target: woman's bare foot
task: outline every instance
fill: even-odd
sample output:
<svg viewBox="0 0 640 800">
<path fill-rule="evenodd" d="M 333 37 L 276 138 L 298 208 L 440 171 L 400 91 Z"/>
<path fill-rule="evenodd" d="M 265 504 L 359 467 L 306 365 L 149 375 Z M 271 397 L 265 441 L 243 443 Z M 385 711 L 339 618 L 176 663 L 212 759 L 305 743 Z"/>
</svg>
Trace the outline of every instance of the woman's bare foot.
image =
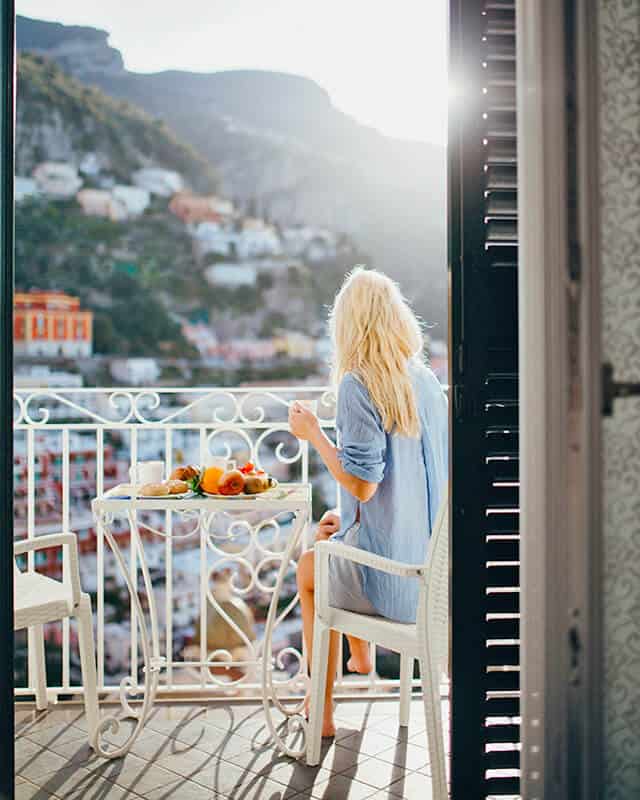
<svg viewBox="0 0 640 800">
<path fill-rule="evenodd" d="M 369 674 L 372 670 L 372 664 L 368 649 L 363 652 L 356 652 L 352 654 L 347 663 L 347 668 L 349 672 L 363 674 Z"/>
<path fill-rule="evenodd" d="M 347 637 L 349 645 L 350 657 L 347 663 L 347 668 L 350 672 L 362 674 L 369 674 L 372 670 L 372 665 L 370 653 L 370 647 L 369 643 L 362 639 L 354 637 Z"/>
<path fill-rule="evenodd" d="M 333 721 L 333 712 L 332 710 L 328 717 L 326 712 L 322 721 L 322 739 L 328 739 L 334 737 L 336 734 L 336 727 Z"/>
<path fill-rule="evenodd" d="M 334 704 L 333 699 L 329 706 L 325 706 L 324 710 L 322 730 L 321 734 L 323 738 L 335 737 L 336 730 L 333 716 Z M 311 697 L 309 693 L 307 693 L 304 699 L 303 708 L 303 712 L 306 719 L 309 720 Z"/>
</svg>

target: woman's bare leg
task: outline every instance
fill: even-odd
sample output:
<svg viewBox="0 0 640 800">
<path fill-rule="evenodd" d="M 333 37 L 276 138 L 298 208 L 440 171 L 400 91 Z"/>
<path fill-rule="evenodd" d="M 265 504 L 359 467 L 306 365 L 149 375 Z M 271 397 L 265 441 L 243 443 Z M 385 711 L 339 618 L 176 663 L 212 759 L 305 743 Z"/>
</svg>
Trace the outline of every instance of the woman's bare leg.
<svg viewBox="0 0 640 800">
<path fill-rule="evenodd" d="M 309 550 L 302 555 L 298 563 L 297 572 L 297 582 L 300 599 L 303 627 L 303 635 L 306 647 L 309 664 L 312 664 L 312 649 L 315 605 L 314 598 L 314 556 L 313 551 Z M 333 689 L 337 668 L 339 636 L 336 631 L 331 631 L 328 657 L 327 680 L 325 688 L 325 698 L 322 731 L 322 737 L 330 737 L 335 735 L 335 726 L 333 718 Z"/>
</svg>

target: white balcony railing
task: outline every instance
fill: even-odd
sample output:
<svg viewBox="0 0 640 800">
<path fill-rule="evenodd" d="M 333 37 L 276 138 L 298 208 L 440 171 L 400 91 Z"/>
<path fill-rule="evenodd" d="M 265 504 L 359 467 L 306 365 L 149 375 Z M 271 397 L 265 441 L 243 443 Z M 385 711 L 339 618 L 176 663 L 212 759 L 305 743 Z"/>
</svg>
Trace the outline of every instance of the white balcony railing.
<svg viewBox="0 0 640 800">
<path fill-rule="evenodd" d="M 126 479 L 131 464 L 148 459 L 164 459 L 168 469 L 183 463 L 204 464 L 208 453 L 256 463 L 283 481 L 312 481 L 315 517 L 326 507 L 336 506 L 336 485 L 319 461 L 287 429 L 288 404 L 294 399 L 313 399 L 324 428 L 334 430 L 335 399 L 325 386 L 284 388 L 180 389 L 30 389 L 15 392 L 15 538 L 32 537 L 52 531 L 74 531 L 79 539 L 82 585 L 93 597 L 100 692 L 115 692 L 126 675 L 138 686 L 140 658 L 136 625 L 126 588 L 112 555 L 91 516 L 90 499 Z M 291 521 L 282 517 L 265 526 L 257 518 L 242 526 L 227 515 L 216 524 L 225 526 L 224 547 L 214 552 L 176 511 L 151 519 L 152 512 L 139 520 L 151 574 L 167 666 L 160 679 L 159 693 L 209 692 L 250 697 L 258 696 L 258 670 L 262 629 L 278 563 L 271 563 L 272 576 L 259 574 L 260 536 L 269 537 L 269 549 L 286 540 Z M 293 565 L 285 585 L 284 606 L 291 605 L 276 629 L 272 645 L 282 680 L 298 691 L 303 659 Z M 46 630 L 50 691 L 64 695 L 81 691 L 73 628 L 67 620 Z M 391 688 L 396 685 L 395 666 L 383 653 L 387 676 L 353 680 L 339 674 L 338 690 Z M 17 640 L 17 695 L 32 694 L 27 672 L 26 642 Z M 129 546 L 129 530 L 124 522 L 114 530 L 132 571 L 137 567 L 136 549 Z M 31 557 L 29 567 L 57 576 L 60 566 L 48 552 Z M 206 596 L 210 590 L 216 599 L 215 607 Z M 213 587 L 201 575 L 212 574 Z M 157 537 L 150 529 L 172 534 Z"/>
</svg>

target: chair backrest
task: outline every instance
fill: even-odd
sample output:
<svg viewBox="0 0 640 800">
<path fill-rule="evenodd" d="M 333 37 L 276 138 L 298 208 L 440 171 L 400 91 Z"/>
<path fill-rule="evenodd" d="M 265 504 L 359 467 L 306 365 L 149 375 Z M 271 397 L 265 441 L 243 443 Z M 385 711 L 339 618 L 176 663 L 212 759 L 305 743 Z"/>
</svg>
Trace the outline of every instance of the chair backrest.
<svg viewBox="0 0 640 800">
<path fill-rule="evenodd" d="M 445 488 L 429 543 L 425 568 L 425 587 L 420 597 L 417 620 L 418 626 L 425 632 L 429 642 L 434 661 L 444 672 L 448 671 L 449 595 L 449 517 L 448 490 Z"/>
</svg>

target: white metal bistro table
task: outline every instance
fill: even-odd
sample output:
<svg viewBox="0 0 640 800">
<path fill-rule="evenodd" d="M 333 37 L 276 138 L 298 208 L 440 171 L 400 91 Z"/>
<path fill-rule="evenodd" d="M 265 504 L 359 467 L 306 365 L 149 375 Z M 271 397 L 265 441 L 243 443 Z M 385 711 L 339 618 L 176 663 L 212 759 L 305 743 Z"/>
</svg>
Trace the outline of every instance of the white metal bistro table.
<svg viewBox="0 0 640 800">
<path fill-rule="evenodd" d="M 293 526 L 283 551 L 268 551 L 265 561 L 280 562 L 277 579 L 272 591 L 262 646 L 261 671 L 262 697 L 267 723 L 275 744 L 282 752 L 297 758 L 303 755 L 304 747 L 294 749 L 289 747 L 278 731 L 272 717 L 273 704 L 287 719 L 287 731 L 307 731 L 301 703 L 292 708 L 284 705 L 276 695 L 273 678 L 272 635 L 278 620 L 278 606 L 284 579 L 294 553 L 311 518 L 311 486 L 307 483 L 281 485 L 263 494 L 232 497 L 193 495 L 184 498 L 160 497 L 129 498 L 104 495 L 94 499 L 91 506 L 97 525 L 107 540 L 120 569 L 131 599 L 135 620 L 139 629 L 143 664 L 143 686 L 137 686 L 131 674 L 120 683 L 120 701 L 126 717 L 137 721 L 127 739 L 119 746 L 103 745 L 102 736 L 107 731 L 117 733 L 121 723 L 116 716 L 108 716 L 101 720 L 96 738 L 96 751 L 106 758 L 115 758 L 127 753 L 143 728 L 154 703 L 161 670 L 166 667 L 166 659 L 160 653 L 159 626 L 151 576 L 140 531 L 141 527 L 153 534 L 176 539 L 194 535 L 199 532 L 206 537 L 210 536 L 211 523 L 217 514 L 257 513 L 275 518 L 288 512 L 293 515 Z M 138 512 L 175 512 L 195 520 L 194 529 L 187 534 L 176 535 L 156 529 L 138 519 Z M 113 530 L 113 519 L 125 517 L 129 526 L 133 569 L 128 567 Z M 138 564 L 149 611 L 145 616 L 138 592 Z M 140 693 L 144 695 L 141 704 L 134 709 L 128 698 Z M 132 662 L 138 657 L 133 651 Z"/>
</svg>

